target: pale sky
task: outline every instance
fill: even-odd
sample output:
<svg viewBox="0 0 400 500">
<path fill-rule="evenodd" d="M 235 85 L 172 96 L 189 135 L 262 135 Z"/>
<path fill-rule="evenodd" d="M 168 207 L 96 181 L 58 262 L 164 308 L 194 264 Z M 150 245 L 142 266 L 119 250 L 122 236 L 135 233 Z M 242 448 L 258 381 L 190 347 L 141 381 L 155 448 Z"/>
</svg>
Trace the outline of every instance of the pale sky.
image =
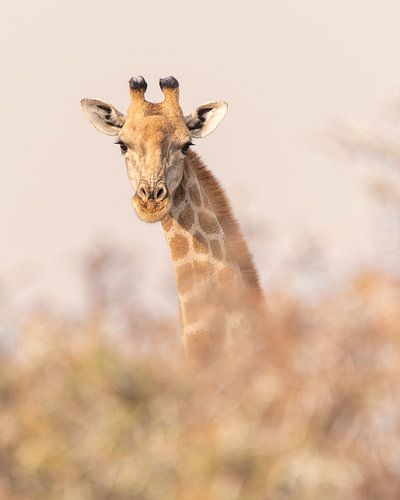
<svg viewBox="0 0 400 500">
<path fill-rule="evenodd" d="M 180 80 L 182 106 L 186 114 L 195 106 L 209 100 L 225 100 L 231 105 L 224 121 L 212 136 L 196 142 L 196 149 L 226 189 L 245 234 L 253 221 L 267 228 L 263 237 L 249 239 L 263 282 L 268 290 L 268 279 L 295 250 L 294 244 L 303 233 L 318 235 L 330 258 L 333 270 L 369 262 L 374 251 L 371 205 L 363 175 L 345 163 L 340 156 L 328 156 L 324 135 L 336 122 L 350 118 L 368 126 L 400 89 L 400 65 L 398 61 L 400 5 L 396 0 L 279 1 L 251 0 L 244 2 L 205 0 L 201 2 L 148 0 L 139 2 L 123 0 L 118 2 L 37 0 L 8 3 L 2 9 L 0 24 L 2 137 L 0 199 L 0 225 L 3 229 L 0 250 L 0 278 L 15 295 L 15 301 L 23 303 L 38 296 L 75 304 L 81 301 L 78 277 L 80 256 L 98 241 L 112 241 L 139 255 L 146 282 L 143 293 L 162 301 L 166 289 L 157 287 L 157 280 L 173 280 L 169 257 L 160 225 L 148 225 L 138 220 L 130 205 L 131 193 L 122 159 L 112 140 L 94 130 L 83 116 L 79 102 L 82 97 L 96 97 L 109 101 L 125 112 L 128 102 L 128 79 L 134 75 L 144 75 L 149 84 L 148 99 L 161 100 L 158 78 L 172 74 Z"/>
</svg>

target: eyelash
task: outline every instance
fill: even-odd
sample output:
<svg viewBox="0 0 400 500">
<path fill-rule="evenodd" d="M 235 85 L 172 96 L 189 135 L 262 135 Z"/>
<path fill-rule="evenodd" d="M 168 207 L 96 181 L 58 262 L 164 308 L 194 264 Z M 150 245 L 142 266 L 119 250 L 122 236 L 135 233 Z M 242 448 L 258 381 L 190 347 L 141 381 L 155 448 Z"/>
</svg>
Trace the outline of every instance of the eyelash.
<svg viewBox="0 0 400 500">
<path fill-rule="evenodd" d="M 127 152 L 128 148 L 126 144 L 119 140 L 114 143 L 118 145 L 119 145 L 121 149 L 122 154 L 125 154 Z"/>
<path fill-rule="evenodd" d="M 189 142 L 188 142 L 183 146 L 181 150 L 184 155 L 186 155 L 188 152 L 190 148 L 190 147 L 194 145 L 190 140 Z"/>
<path fill-rule="evenodd" d="M 114 143 L 120 146 L 122 154 L 124 154 L 127 152 L 128 148 L 126 144 L 119 140 Z M 191 146 L 195 145 L 190 141 L 191 142 L 188 142 L 183 146 L 181 150 L 184 155 L 186 155 L 188 152 Z"/>
</svg>

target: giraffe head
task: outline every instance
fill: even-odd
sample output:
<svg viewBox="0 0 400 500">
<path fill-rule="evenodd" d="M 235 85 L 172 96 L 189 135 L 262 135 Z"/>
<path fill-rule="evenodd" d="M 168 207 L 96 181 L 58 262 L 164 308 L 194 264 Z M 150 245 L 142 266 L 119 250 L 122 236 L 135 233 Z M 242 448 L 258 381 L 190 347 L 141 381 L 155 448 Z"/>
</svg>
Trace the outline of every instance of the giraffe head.
<svg viewBox="0 0 400 500">
<path fill-rule="evenodd" d="M 131 101 L 126 116 L 113 106 L 97 99 L 83 99 L 81 102 L 84 113 L 95 128 L 108 135 L 116 136 L 127 167 L 128 177 L 135 193 L 132 199 L 133 206 L 140 218 L 147 222 L 156 222 L 162 220 L 168 213 L 171 207 L 174 194 L 182 179 L 185 159 L 194 138 L 204 137 L 213 131 L 224 117 L 227 107 L 226 102 L 209 102 L 198 107 L 188 116 L 183 115 L 179 102 L 179 83 L 174 77 L 160 78 L 160 86 L 164 96 L 164 101 L 160 103 L 152 103 L 145 100 L 146 82 L 142 76 L 130 79 L 129 88 Z"/>
</svg>

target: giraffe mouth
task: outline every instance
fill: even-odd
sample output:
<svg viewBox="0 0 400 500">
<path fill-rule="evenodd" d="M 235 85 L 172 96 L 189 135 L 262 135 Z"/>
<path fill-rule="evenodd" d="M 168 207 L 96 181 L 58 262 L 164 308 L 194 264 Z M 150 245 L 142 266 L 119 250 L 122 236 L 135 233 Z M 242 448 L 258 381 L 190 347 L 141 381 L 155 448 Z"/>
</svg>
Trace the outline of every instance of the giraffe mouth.
<svg viewBox="0 0 400 500">
<path fill-rule="evenodd" d="M 168 196 L 161 201 L 157 202 L 152 199 L 144 201 L 136 194 L 132 197 L 132 205 L 140 219 L 146 222 L 158 222 L 162 220 L 168 213 L 171 207 L 172 203 L 172 199 Z"/>
</svg>

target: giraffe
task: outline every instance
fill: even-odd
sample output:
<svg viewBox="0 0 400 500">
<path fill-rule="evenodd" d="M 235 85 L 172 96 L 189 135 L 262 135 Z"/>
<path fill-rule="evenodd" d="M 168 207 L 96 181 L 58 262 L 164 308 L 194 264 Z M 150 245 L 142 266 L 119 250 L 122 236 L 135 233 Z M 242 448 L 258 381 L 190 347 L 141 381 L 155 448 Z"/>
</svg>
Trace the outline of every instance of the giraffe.
<svg viewBox="0 0 400 500">
<path fill-rule="evenodd" d="M 132 204 L 139 218 L 147 222 L 161 222 L 172 259 L 178 295 L 183 344 L 187 355 L 201 359 L 228 352 L 238 352 L 252 333 L 260 330 L 265 308 L 264 296 L 252 258 L 226 195 L 215 177 L 192 149 L 192 138 L 204 138 L 219 125 L 227 110 L 226 102 L 214 101 L 200 105 L 189 116 L 184 116 L 179 103 L 179 84 L 175 77 L 161 78 L 159 83 L 165 99 L 159 103 L 150 103 L 145 98 L 147 83 L 141 75 L 129 81 L 130 104 L 126 116 L 110 104 L 97 99 L 82 99 L 81 104 L 85 115 L 96 129 L 108 135 L 116 136 L 126 163 L 128 176 L 134 192 Z"/>
</svg>

